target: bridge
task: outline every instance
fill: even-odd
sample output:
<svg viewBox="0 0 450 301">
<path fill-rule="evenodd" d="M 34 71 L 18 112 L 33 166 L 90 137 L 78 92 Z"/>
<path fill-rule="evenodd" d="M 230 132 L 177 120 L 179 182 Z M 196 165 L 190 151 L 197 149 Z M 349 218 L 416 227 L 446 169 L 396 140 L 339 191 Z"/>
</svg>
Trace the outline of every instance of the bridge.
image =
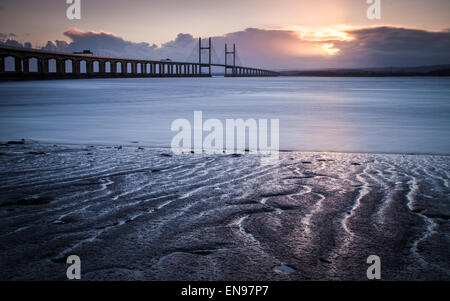
<svg viewBox="0 0 450 301">
<path fill-rule="evenodd" d="M 236 45 L 230 51 L 225 43 L 225 60 L 224 64 L 212 63 L 212 43 L 209 37 L 207 46 L 203 46 L 201 38 L 199 38 L 198 49 L 198 62 L 180 62 L 168 60 L 155 60 L 133 59 L 97 56 L 87 53 L 71 53 L 44 51 L 35 49 L 0 46 L 0 80 L 34 80 L 57 79 L 115 78 L 138 77 L 212 77 L 212 67 L 224 67 L 224 77 L 261 77 L 276 76 L 280 74 L 273 71 L 236 65 Z M 6 59 L 13 60 L 13 70 L 7 70 Z M 208 51 L 208 62 L 202 62 L 202 53 Z M 232 60 L 227 59 L 232 55 Z"/>
</svg>

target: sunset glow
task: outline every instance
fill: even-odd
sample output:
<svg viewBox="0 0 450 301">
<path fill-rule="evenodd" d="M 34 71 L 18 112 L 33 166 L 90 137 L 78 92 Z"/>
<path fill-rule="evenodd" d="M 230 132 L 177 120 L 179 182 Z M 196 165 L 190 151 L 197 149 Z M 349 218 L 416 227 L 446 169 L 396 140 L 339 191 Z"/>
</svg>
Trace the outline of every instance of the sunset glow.
<svg viewBox="0 0 450 301">
<path fill-rule="evenodd" d="M 334 44 L 330 43 L 325 43 L 327 44 L 322 44 L 322 49 L 324 49 L 327 54 L 330 55 L 335 55 L 335 54 L 339 53 L 340 49 L 334 48 Z"/>
<path fill-rule="evenodd" d="M 346 30 L 350 30 L 350 27 L 341 25 L 342 26 L 330 27 L 316 27 L 318 28 L 311 27 L 307 27 L 295 26 L 284 28 L 287 30 L 292 30 L 296 32 L 301 39 L 313 42 L 321 42 L 333 40 L 334 41 L 350 41 L 354 39 Z"/>
</svg>

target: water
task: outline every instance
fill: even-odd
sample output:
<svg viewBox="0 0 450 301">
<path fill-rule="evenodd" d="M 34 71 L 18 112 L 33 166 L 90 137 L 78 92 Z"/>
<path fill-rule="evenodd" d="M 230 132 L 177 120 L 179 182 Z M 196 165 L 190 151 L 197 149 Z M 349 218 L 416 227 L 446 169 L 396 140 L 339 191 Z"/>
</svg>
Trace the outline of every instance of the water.
<svg viewBox="0 0 450 301">
<path fill-rule="evenodd" d="M 450 153 L 450 78 L 333 78 L 280 77 L 268 78 L 108 79 L 22 82 L 0 83 L 0 141 L 24 138 L 48 142 L 107 144 L 131 144 L 138 141 L 140 145 L 157 146 L 169 146 L 175 133 L 170 131 L 171 122 L 178 118 L 193 120 L 193 111 L 202 110 L 204 119 L 213 118 L 221 120 L 243 118 L 278 118 L 280 122 L 280 149 L 295 150 L 417 153 Z"/>
</svg>

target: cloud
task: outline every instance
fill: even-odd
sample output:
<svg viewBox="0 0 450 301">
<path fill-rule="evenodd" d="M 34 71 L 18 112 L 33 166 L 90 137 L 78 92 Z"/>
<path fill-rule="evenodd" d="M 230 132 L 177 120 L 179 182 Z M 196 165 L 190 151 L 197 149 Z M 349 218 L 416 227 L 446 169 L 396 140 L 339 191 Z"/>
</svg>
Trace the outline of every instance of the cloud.
<svg viewBox="0 0 450 301">
<path fill-rule="evenodd" d="M 89 49 L 98 55 L 117 57 L 142 58 L 150 58 L 153 46 L 151 46 L 147 43 L 134 43 L 126 40 L 112 33 L 108 33 L 103 31 L 98 32 L 92 31 L 83 31 L 76 28 L 70 28 L 63 34 L 71 40 L 71 42 L 65 46 L 65 51 L 69 52 L 80 51 L 87 49 Z M 45 49 L 48 49 L 46 45 Z"/>
<path fill-rule="evenodd" d="M 9 39 L 9 38 L 5 40 L 4 39 L 0 39 L 0 45 L 5 45 L 11 47 L 18 47 L 20 48 L 25 46 L 21 43 L 20 43 L 14 39 Z"/>
<path fill-rule="evenodd" d="M 450 31 L 431 31 L 391 27 L 374 27 L 372 28 L 365 28 L 341 30 L 332 30 L 316 31 L 313 35 L 310 31 L 292 30 L 272 30 L 250 29 L 226 35 L 224 40 L 235 41 L 238 45 L 238 49 L 241 60 L 245 63 L 272 69 L 285 69 L 353 68 L 397 66 L 401 67 L 410 66 L 444 64 L 450 63 Z"/>
<path fill-rule="evenodd" d="M 355 38 L 351 41 L 344 42 L 340 41 L 333 41 L 336 47 L 340 49 L 340 54 L 338 58 L 340 64 L 351 67 L 358 67 L 362 65 L 369 66 L 412 66 L 423 65 L 446 64 L 450 63 L 450 31 L 428 31 L 416 29 L 397 28 L 389 27 L 377 27 L 373 28 L 356 29 L 348 33 Z"/>
<path fill-rule="evenodd" d="M 13 33 L 0 33 L 0 41 L 3 41 L 9 39 L 15 39 L 16 37 L 17 36 Z"/>
<path fill-rule="evenodd" d="M 430 65 L 439 64 L 450 64 L 450 31 L 446 29 L 441 31 L 432 31 L 392 27 L 380 27 L 356 28 L 329 28 L 315 29 L 297 28 L 290 30 L 266 30 L 255 28 L 250 28 L 220 36 L 213 37 L 213 62 L 224 62 L 224 44 L 228 43 L 230 51 L 233 43 L 237 45 L 238 63 L 249 66 L 278 70 L 297 70 L 331 68 L 351 68 Z M 152 59 L 170 58 L 177 61 L 198 61 L 198 39 L 190 34 L 181 33 L 173 40 L 158 46 L 154 44 L 132 42 L 112 33 L 101 31 L 85 31 L 75 28 L 70 28 L 63 34 L 71 41 L 49 41 L 43 49 L 47 50 L 71 52 L 89 49 L 97 55 L 117 57 Z M 0 43 L 11 45 L 22 45 L 9 34 L 0 35 Z M 207 41 L 203 40 L 202 44 L 207 45 Z"/>
<path fill-rule="evenodd" d="M 61 41 L 55 40 L 57 41 L 48 41 L 46 45 L 42 48 L 43 50 L 54 51 L 59 51 L 63 52 L 68 51 L 68 48 L 69 44 L 65 41 Z"/>
</svg>

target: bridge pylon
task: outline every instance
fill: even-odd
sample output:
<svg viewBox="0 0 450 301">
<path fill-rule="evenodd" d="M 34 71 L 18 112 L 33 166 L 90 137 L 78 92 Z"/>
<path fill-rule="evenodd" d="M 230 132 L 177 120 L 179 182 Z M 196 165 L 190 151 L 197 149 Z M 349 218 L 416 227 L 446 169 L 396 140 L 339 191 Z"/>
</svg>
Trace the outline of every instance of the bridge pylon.
<svg viewBox="0 0 450 301">
<path fill-rule="evenodd" d="M 204 64 L 202 64 L 202 50 L 207 50 L 208 52 L 209 62 L 208 60 L 209 76 L 213 75 L 212 74 L 212 63 L 211 58 L 212 52 L 211 54 L 212 48 L 212 42 L 210 37 L 208 40 L 208 46 L 202 46 L 202 42 L 200 37 L 199 40 L 199 73 L 201 76 L 202 72 L 202 68 Z"/>
<path fill-rule="evenodd" d="M 229 45 L 225 44 L 225 76 L 229 75 L 227 73 L 228 69 L 232 69 L 232 76 L 235 75 L 236 65 L 236 46 L 237 45 L 233 44 L 233 51 L 228 51 L 228 46 Z M 233 57 L 232 66 L 228 66 L 228 56 L 229 54 L 233 55 Z"/>
</svg>

